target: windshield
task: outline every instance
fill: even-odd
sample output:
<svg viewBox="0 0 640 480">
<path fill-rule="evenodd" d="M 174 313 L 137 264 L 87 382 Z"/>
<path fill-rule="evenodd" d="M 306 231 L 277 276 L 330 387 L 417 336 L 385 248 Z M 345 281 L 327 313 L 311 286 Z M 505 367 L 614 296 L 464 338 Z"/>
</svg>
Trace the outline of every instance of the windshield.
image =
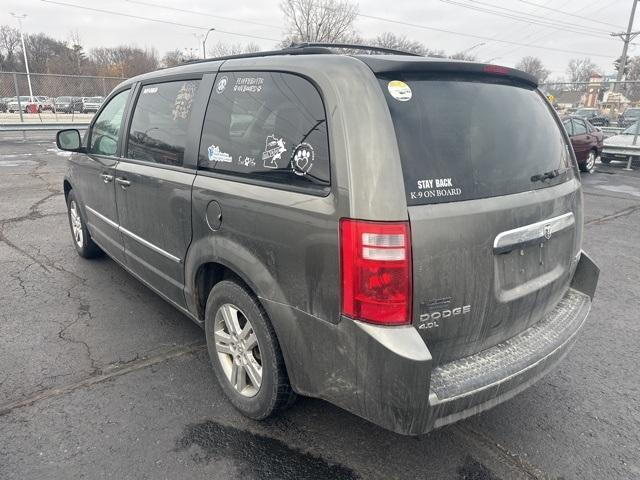
<svg viewBox="0 0 640 480">
<path fill-rule="evenodd" d="M 639 125 L 638 127 L 638 122 L 636 122 L 630 126 L 621 133 L 624 135 L 634 135 L 636 132 L 637 129 L 639 132 L 640 134 L 640 130 L 638 130 Z"/>
<path fill-rule="evenodd" d="M 592 109 L 579 109 L 575 114 L 579 116 L 592 116 L 596 114 L 597 112 L 596 110 Z"/>
<path fill-rule="evenodd" d="M 87 99 L 87 102 L 98 103 L 102 102 L 102 97 L 91 97 Z"/>
<path fill-rule="evenodd" d="M 633 108 L 635 109 L 629 109 L 623 114 L 628 115 L 638 116 L 640 113 L 640 109 Z"/>
<path fill-rule="evenodd" d="M 72 97 L 58 97 L 57 100 L 59 102 L 69 102 L 71 98 Z"/>
<path fill-rule="evenodd" d="M 560 126 L 556 121 L 542 95 L 535 89 L 515 85 L 503 79 L 492 81 L 454 77 L 433 77 L 427 78 L 413 77 L 380 79 L 380 85 L 385 93 L 393 121 L 401 158 L 408 205 L 457 201 L 517 193 L 557 184 L 571 177 L 565 173 L 570 165 L 570 154 Z M 556 171 L 560 174 L 542 177 L 540 175 Z M 396 91 L 398 85 L 402 85 L 402 96 Z"/>
</svg>

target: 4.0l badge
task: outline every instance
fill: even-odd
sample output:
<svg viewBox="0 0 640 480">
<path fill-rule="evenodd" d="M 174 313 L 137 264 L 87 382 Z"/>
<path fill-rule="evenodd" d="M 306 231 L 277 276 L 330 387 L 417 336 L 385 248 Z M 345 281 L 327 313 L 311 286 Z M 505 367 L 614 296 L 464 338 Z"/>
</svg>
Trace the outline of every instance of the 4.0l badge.
<svg viewBox="0 0 640 480">
<path fill-rule="evenodd" d="M 420 322 L 419 329 L 428 329 L 440 327 L 440 321 L 443 319 L 464 315 L 471 312 L 471 305 L 466 305 L 452 308 L 438 309 L 431 309 L 429 305 L 426 306 L 429 311 L 420 315 Z M 438 306 L 444 306 L 442 303 Z"/>
</svg>

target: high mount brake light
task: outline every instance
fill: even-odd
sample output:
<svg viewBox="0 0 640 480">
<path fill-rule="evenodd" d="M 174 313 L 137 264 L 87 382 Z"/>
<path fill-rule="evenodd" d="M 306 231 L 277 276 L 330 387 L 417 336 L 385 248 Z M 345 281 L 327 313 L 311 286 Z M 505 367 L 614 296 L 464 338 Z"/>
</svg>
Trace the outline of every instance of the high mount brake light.
<svg viewBox="0 0 640 480">
<path fill-rule="evenodd" d="M 482 68 L 483 72 L 488 73 L 506 75 L 509 73 L 509 69 L 505 67 L 494 65 L 486 65 Z"/>
<path fill-rule="evenodd" d="M 408 222 L 378 222 L 362 221 L 343 218 L 340 222 L 342 314 L 366 322 L 385 325 L 399 325 L 411 323 L 411 256 L 409 226 Z"/>
</svg>

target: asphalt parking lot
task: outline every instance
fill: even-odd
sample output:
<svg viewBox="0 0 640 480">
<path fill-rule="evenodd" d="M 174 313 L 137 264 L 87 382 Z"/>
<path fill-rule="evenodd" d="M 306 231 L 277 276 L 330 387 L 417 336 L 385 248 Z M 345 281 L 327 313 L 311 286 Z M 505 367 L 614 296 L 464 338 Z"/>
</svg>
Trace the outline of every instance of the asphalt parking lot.
<svg viewBox="0 0 640 480">
<path fill-rule="evenodd" d="M 283 416 L 260 423 L 241 417 L 226 401 L 211 372 L 200 329 L 107 258 L 87 262 L 76 255 L 71 240 L 61 186 L 67 154 L 56 150 L 52 134 L 0 134 L 0 409 L 0 479 L 138 478 L 355 479 L 453 478 L 458 479 L 564 478 L 569 479 L 640 478 L 640 340 L 640 165 L 632 172 L 623 171 L 621 164 L 599 165 L 595 173 L 583 176 L 586 209 L 584 245 L 602 270 L 593 310 L 575 346 L 559 368 L 524 393 L 484 414 L 417 438 L 392 434 L 320 400 L 302 398 Z"/>
</svg>

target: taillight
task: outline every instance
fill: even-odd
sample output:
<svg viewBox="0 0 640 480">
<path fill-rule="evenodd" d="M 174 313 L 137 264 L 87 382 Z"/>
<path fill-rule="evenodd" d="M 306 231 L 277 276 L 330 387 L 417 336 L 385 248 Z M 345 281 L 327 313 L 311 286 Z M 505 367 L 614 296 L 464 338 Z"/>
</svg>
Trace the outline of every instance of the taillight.
<svg viewBox="0 0 640 480">
<path fill-rule="evenodd" d="M 391 325 L 409 324 L 411 320 L 411 256 L 409 226 L 408 222 L 374 222 L 349 219 L 340 219 L 342 314 L 355 319 L 378 324 Z"/>
</svg>

